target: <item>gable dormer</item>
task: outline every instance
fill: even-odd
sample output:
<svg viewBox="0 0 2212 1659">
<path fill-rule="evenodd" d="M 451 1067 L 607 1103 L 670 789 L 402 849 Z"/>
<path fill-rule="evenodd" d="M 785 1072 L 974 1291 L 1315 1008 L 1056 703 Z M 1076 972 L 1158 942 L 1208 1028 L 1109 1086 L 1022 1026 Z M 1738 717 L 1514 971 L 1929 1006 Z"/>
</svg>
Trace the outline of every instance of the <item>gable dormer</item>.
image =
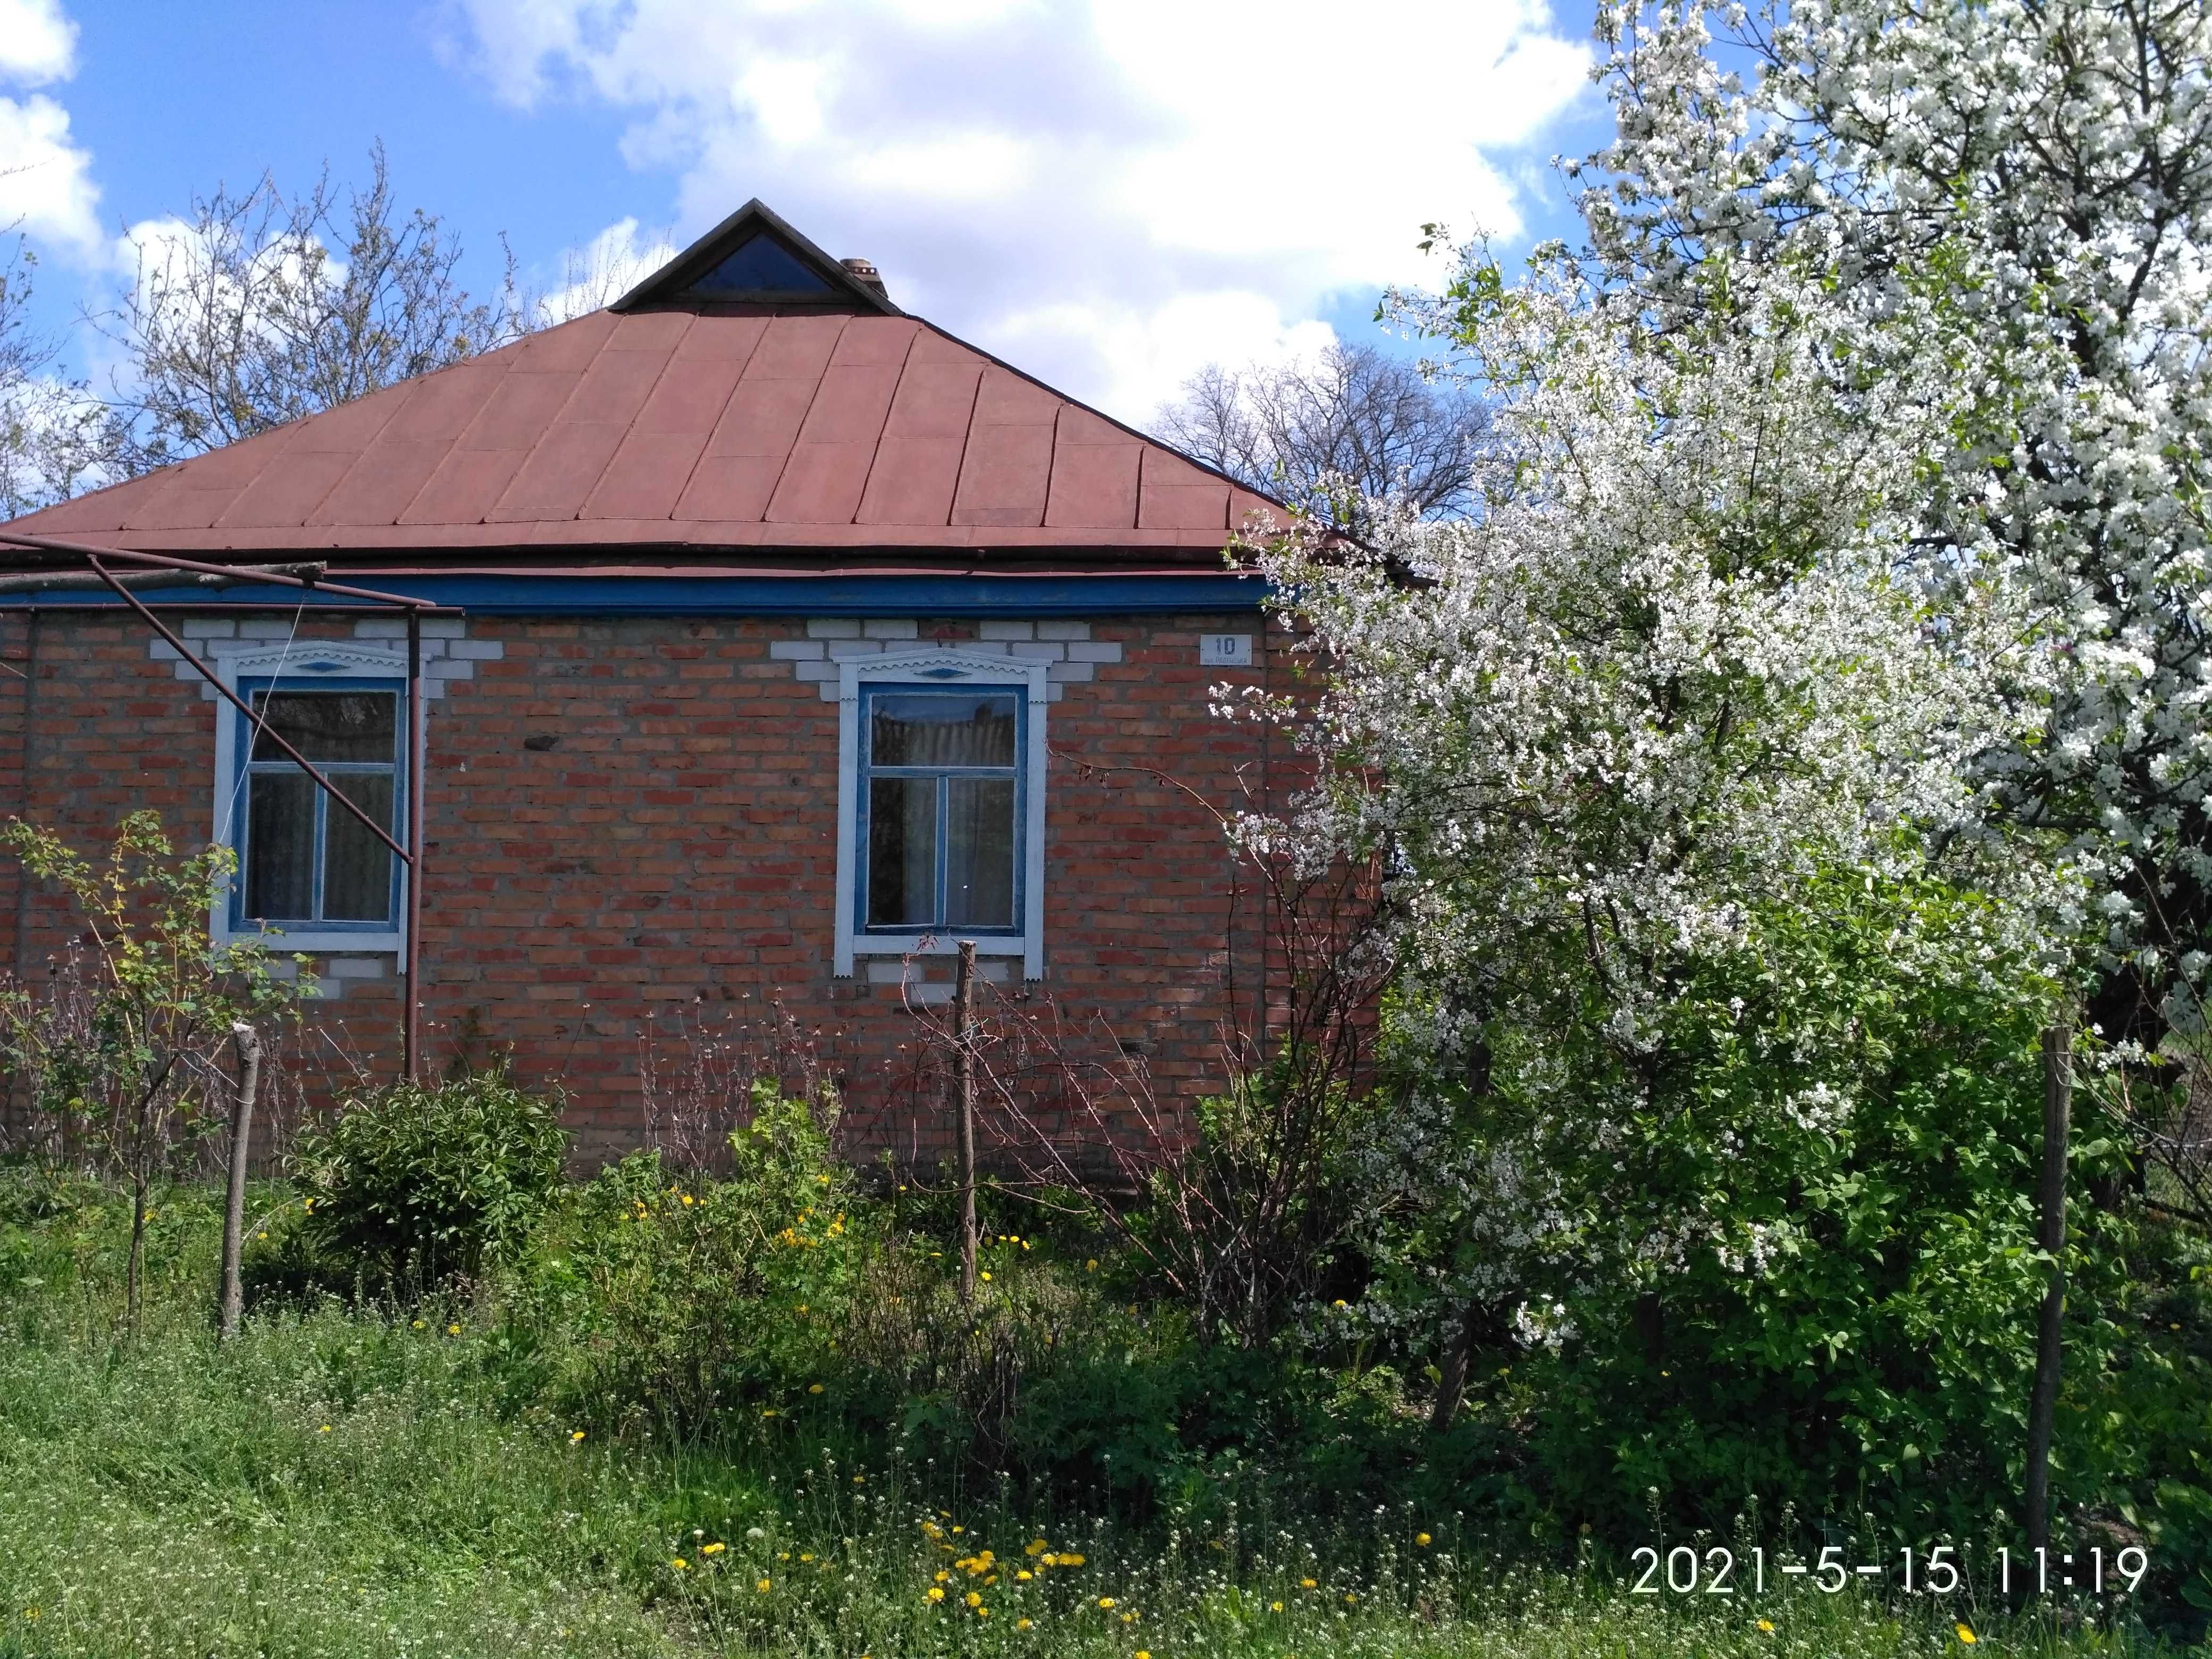
<svg viewBox="0 0 2212 1659">
<path fill-rule="evenodd" d="M 676 310 L 801 314 L 808 313 L 903 315 L 889 300 L 874 266 L 864 258 L 844 261 L 833 258 L 755 198 L 611 306 L 616 313 Z"/>
</svg>

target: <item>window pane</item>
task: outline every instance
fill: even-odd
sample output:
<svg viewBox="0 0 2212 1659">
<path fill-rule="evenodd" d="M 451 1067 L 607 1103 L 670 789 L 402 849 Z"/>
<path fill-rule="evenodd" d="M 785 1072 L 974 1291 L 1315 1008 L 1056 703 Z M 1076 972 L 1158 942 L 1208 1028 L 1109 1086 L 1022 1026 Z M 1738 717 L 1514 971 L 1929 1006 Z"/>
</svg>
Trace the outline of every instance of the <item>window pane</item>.
<svg viewBox="0 0 2212 1659">
<path fill-rule="evenodd" d="M 390 919 L 393 855 L 370 831 L 342 807 L 331 803 L 326 809 L 326 845 L 324 882 L 324 919 L 331 921 L 385 921 Z M 389 774 L 337 775 L 331 781 L 343 793 L 389 830 L 393 818 L 393 782 Z"/>
<path fill-rule="evenodd" d="M 1009 767 L 1014 765 L 1017 697 L 1013 693 L 921 693 L 883 696 L 872 702 L 871 764 L 881 766 Z"/>
<path fill-rule="evenodd" d="M 946 842 L 947 862 L 947 927 L 1008 927 L 1013 926 L 1014 859 L 1014 787 L 1012 779 L 957 777 L 948 780 Z"/>
<path fill-rule="evenodd" d="M 252 702 L 269 730 L 280 733 L 312 762 L 393 762 L 398 696 L 392 692 L 348 691 L 287 691 L 256 693 Z M 256 727 L 252 759 L 259 761 L 287 759 L 264 730 Z"/>
<path fill-rule="evenodd" d="M 930 778 L 876 777 L 870 782 L 867 890 L 868 927 L 930 926 L 936 921 L 934 883 L 937 780 Z"/>
<path fill-rule="evenodd" d="M 245 908 L 246 915 L 258 920 L 295 921 L 311 920 L 315 785 L 295 770 L 290 774 L 256 773 L 249 775 L 248 838 L 245 870 Z"/>
</svg>

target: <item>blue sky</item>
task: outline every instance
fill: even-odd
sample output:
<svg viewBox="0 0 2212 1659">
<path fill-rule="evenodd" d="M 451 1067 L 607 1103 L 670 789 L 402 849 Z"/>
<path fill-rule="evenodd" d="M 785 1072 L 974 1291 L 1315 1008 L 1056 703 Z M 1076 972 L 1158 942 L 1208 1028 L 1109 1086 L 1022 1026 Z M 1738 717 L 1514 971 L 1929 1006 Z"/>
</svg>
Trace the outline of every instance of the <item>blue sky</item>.
<svg viewBox="0 0 2212 1659">
<path fill-rule="evenodd" d="M 1122 416 L 1140 420 L 1200 362 L 1281 356 L 1328 337 L 1367 337 L 1378 285 L 1424 274 L 1413 246 L 1422 219 L 1486 223 L 1510 248 L 1569 225 L 1551 155 L 1587 149 L 1601 136 L 1601 104 L 1583 79 L 1589 15 L 1526 0 L 1409 0 L 1363 8 L 1354 33 L 1343 7 L 1284 0 L 470 0 L 152 5 L 125 0 L 0 0 L 0 215 L 17 222 L 41 257 L 40 318 L 58 333 L 113 295 L 131 262 L 125 236 L 183 210 L 194 191 L 273 172 L 295 189 L 327 161 L 343 181 L 381 137 L 402 202 L 441 214 L 467 243 L 476 283 L 494 281 L 503 231 L 534 284 L 551 289 L 580 264 L 622 276 L 757 193 L 834 252 L 875 258 L 900 301 Z M 97 370 L 98 343 L 78 342 L 76 365 Z"/>
</svg>

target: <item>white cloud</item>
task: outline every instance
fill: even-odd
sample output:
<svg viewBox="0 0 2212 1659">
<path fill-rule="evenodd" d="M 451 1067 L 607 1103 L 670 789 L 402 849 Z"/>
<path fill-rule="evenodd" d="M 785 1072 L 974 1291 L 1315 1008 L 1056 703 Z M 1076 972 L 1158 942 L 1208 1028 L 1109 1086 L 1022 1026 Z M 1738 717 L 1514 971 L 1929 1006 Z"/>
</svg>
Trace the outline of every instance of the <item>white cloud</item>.
<svg viewBox="0 0 2212 1659">
<path fill-rule="evenodd" d="M 0 232 L 19 230 L 83 257 L 96 253 L 103 245 L 97 210 L 100 191 L 91 175 L 92 155 L 71 142 L 68 112 L 45 94 L 33 94 L 21 100 L 0 97 Z"/>
<path fill-rule="evenodd" d="M 74 72 L 77 27 L 64 15 L 58 0 L 0 0 L 0 77 L 32 87 L 69 78 Z"/>
<path fill-rule="evenodd" d="M 623 151 L 633 165 L 679 173 L 681 218 L 696 231 L 757 194 L 834 254 L 873 258 L 898 301 L 1077 393 L 1140 422 L 1198 364 L 1309 349 L 1329 295 L 1432 275 L 1413 246 L 1431 219 L 1515 234 L 1523 152 L 1585 88 L 1586 50 L 1556 33 L 1544 0 L 1399 0 L 1355 10 L 1313 0 L 457 0 L 479 70 L 502 96 L 523 104 L 578 95 L 636 112 Z"/>
<path fill-rule="evenodd" d="M 562 282 L 536 302 L 547 322 L 564 322 L 607 306 L 674 256 L 678 250 L 665 232 L 641 232 L 638 220 L 628 216 L 614 223 L 588 242 L 563 253 Z"/>
</svg>

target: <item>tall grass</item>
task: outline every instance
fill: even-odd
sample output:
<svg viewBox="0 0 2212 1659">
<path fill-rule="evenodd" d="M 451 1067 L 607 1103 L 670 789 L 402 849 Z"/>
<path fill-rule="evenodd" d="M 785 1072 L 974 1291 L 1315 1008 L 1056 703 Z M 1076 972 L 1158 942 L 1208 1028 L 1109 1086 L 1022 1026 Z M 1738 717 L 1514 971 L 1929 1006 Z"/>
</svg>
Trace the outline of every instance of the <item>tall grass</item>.
<svg viewBox="0 0 2212 1659">
<path fill-rule="evenodd" d="M 787 1654 L 814 1656 L 1258 1656 L 1929 1655 L 1964 1652 L 1963 1619 L 1979 1653 L 2078 1655 L 2152 1651 L 2139 1634 L 1976 1605 L 1800 1593 L 1745 1599 L 1629 1596 L 1612 1565 L 1532 1565 L 1508 1559 L 1480 1517 L 1382 1509 L 1353 1523 L 1208 1506 L 1203 1527 L 1172 1504 L 1146 1525 L 1025 1508 L 1006 1487 L 950 1493 L 919 1431 L 870 1468 L 842 1455 L 831 1397 L 807 1397 L 681 1444 L 647 1437 L 611 1441 L 513 1393 L 506 1336 L 487 1307 L 465 1302 L 357 1310 L 331 1301 L 258 1314 L 240 1341 L 219 1346 L 210 1334 L 215 1207 L 204 1194 L 174 1194 L 158 1210 L 145 1320 L 135 1341 L 120 1336 L 118 1265 L 128 1213 L 94 1190 L 48 1189 L 0 1205 L 0 1656 L 394 1656 Z"/>
</svg>

